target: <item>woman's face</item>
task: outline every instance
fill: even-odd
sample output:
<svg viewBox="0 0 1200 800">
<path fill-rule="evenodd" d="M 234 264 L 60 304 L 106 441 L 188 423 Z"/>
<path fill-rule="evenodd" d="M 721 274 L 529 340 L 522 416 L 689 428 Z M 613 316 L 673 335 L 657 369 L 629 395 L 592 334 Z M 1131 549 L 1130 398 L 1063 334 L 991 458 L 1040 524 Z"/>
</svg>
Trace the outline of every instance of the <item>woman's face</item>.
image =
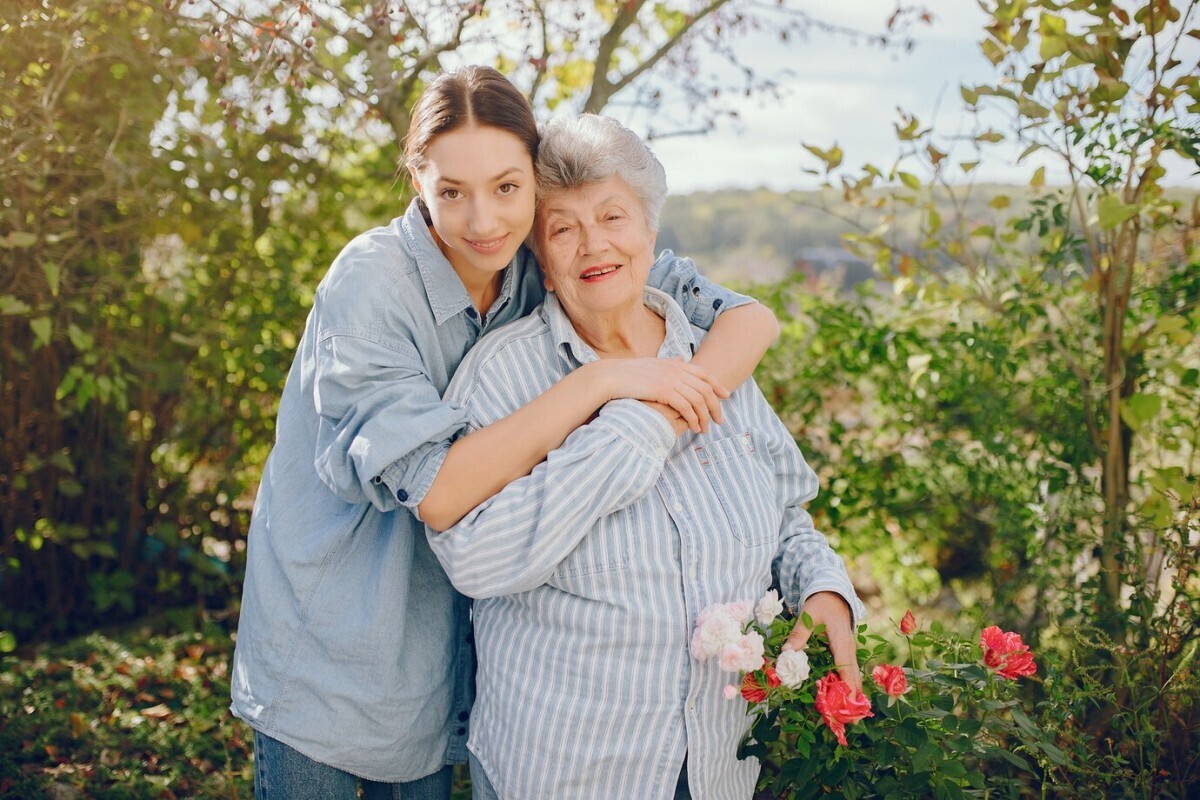
<svg viewBox="0 0 1200 800">
<path fill-rule="evenodd" d="M 439 245 L 449 261 L 466 283 L 476 283 L 494 276 L 509 264 L 532 227 L 535 205 L 535 185 L 532 159 L 521 140 L 509 132 L 493 127 L 468 125 L 438 136 L 426 148 L 424 166 L 411 173 L 414 185 L 428 208 Z"/>
<path fill-rule="evenodd" d="M 613 176 L 603 182 L 546 195 L 539 207 L 535 235 L 547 289 L 554 291 L 569 314 L 600 315 L 641 305 L 643 290 L 652 264 L 656 235 L 648 226 L 640 199 L 631 187 L 619 177 Z"/>
</svg>

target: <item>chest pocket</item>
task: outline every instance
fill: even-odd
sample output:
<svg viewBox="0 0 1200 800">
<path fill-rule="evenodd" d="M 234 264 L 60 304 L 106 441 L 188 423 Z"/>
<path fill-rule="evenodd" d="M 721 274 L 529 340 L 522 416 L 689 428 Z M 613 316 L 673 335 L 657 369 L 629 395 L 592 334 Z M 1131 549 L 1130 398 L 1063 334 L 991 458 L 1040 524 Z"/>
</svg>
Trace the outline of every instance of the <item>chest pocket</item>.
<svg viewBox="0 0 1200 800">
<path fill-rule="evenodd" d="M 626 508 L 615 512 L 600 520 L 568 557 L 561 562 L 550 580 L 551 584 L 560 584 L 559 588 L 566 588 L 572 592 L 582 587 L 577 585 L 580 580 L 586 582 L 590 576 L 622 570 L 628 566 L 630 546 L 628 531 L 632 529 L 630 522 L 630 509 Z"/>
<path fill-rule="evenodd" d="M 694 446 L 694 452 L 735 537 L 746 547 L 778 546 L 781 519 L 772 479 L 762 462 L 762 454 L 757 453 L 752 433 L 744 432 L 700 445 Z"/>
</svg>

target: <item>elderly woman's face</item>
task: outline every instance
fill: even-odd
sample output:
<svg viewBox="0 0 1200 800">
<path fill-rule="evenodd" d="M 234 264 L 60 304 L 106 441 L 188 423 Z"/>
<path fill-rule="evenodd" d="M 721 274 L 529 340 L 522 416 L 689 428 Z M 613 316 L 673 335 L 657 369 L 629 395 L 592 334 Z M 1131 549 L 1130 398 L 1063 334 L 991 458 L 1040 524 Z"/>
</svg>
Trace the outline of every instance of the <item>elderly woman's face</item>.
<svg viewBox="0 0 1200 800">
<path fill-rule="evenodd" d="M 639 197 L 625 181 L 615 176 L 603 182 L 549 194 L 539 204 L 534 230 L 547 289 L 554 291 L 568 313 L 603 314 L 641 303 L 642 292 L 653 261 L 655 233 L 649 229 Z"/>
</svg>

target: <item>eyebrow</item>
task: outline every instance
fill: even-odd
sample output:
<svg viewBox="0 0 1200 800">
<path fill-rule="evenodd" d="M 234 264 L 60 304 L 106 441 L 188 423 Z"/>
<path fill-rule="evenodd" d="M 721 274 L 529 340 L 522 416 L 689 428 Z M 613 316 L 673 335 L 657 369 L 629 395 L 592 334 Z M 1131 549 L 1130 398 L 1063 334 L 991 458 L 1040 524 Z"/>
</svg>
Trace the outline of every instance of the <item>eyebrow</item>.
<svg viewBox="0 0 1200 800">
<path fill-rule="evenodd" d="M 487 182 L 496 182 L 512 175 L 525 175 L 525 170 L 519 167 L 514 166 L 507 169 L 492 178 Z M 440 180 L 443 184 L 463 185 L 465 181 L 442 176 Z"/>
<path fill-rule="evenodd" d="M 543 205 L 541 212 L 542 217 L 548 217 L 554 214 L 558 214 L 566 216 L 574 216 L 573 212 L 554 205 Z M 618 195 L 614 194 L 600 201 L 593 206 L 594 209 L 612 205 L 621 205 L 618 201 Z"/>
</svg>

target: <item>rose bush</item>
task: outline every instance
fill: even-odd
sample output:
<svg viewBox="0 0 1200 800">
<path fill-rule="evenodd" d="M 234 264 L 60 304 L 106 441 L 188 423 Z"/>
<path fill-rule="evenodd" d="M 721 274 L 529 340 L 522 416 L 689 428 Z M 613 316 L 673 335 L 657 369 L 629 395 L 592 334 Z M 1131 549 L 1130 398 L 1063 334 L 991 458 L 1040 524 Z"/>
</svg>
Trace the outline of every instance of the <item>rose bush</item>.
<svg viewBox="0 0 1200 800">
<path fill-rule="evenodd" d="M 710 606 L 701 613 L 692 640 L 692 654 L 701 661 L 714 657 L 722 668 L 755 654 L 754 670 L 734 670 L 741 678 L 723 691 L 730 702 L 745 702 L 753 720 L 738 757 L 756 757 L 765 765 L 759 786 L 763 798 L 805 798 L 832 795 L 850 798 L 1017 796 L 1040 784 L 1044 765 L 1061 765 L 1066 758 L 1049 735 L 1034 723 L 1017 698 L 1018 680 L 1036 675 L 1034 656 L 1019 634 L 989 625 L 975 639 L 947 632 L 936 622 L 924 629 L 911 611 L 897 625 L 906 659 L 894 664 L 895 644 L 859 628 L 859 661 L 871 679 L 855 692 L 837 673 L 818 626 L 805 652 L 783 649 L 795 620 L 784 610 L 773 592 L 755 603 L 741 602 Z"/>
</svg>

